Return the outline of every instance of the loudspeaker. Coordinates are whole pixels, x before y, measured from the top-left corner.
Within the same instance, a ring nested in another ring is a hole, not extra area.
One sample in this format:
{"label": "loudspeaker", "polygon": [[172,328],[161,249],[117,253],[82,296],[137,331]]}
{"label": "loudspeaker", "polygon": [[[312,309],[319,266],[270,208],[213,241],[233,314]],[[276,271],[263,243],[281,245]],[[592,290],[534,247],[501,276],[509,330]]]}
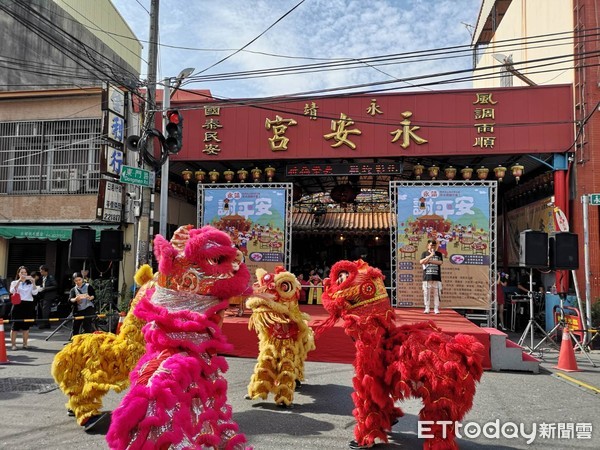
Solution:
{"label": "loudspeaker", "polygon": [[519,265],[521,267],[534,268],[548,268],[548,234],[543,232],[528,230],[520,232]]}
{"label": "loudspeaker", "polygon": [[85,259],[93,258],[93,244],[95,240],[95,230],[91,229],[80,228],[78,229],[72,229],[71,242],[69,249],[69,260]]}
{"label": "loudspeaker", "polygon": [[577,270],[579,267],[578,244],[578,235],[570,232],[556,232],[551,235],[549,239],[549,245],[550,267],[554,270]]}
{"label": "loudspeaker", "polygon": [[123,258],[123,231],[119,230],[102,230],[100,237],[100,244],[99,257],[100,261],[121,261]]}
{"label": "loudspeaker", "polygon": [[85,260],[79,260],[69,259],[68,263],[69,269],[71,273],[68,275],[70,275],[75,272],[81,272],[86,262]]}

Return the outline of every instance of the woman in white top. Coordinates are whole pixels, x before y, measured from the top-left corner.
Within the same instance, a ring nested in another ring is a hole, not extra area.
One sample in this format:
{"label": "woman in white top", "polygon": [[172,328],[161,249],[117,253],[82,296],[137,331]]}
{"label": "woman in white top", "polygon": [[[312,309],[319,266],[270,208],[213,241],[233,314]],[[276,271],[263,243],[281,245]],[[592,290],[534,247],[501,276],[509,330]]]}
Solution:
{"label": "woman in white top", "polygon": [[15,279],[11,284],[9,289],[11,294],[19,292],[21,299],[21,303],[12,306],[11,313],[11,338],[12,350],[17,350],[16,342],[18,330],[23,332],[23,349],[28,349],[29,330],[31,322],[25,322],[24,319],[35,319],[35,306],[33,296],[38,293],[38,288],[35,284],[34,278],[30,276],[28,270],[24,265],[18,268]]}

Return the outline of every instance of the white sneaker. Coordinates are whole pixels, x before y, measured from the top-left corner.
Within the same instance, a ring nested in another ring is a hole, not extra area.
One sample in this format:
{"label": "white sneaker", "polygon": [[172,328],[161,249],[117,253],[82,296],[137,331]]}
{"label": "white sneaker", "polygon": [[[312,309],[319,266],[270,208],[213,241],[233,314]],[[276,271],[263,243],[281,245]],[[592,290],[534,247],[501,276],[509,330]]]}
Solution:
{"label": "white sneaker", "polygon": [[429,308],[425,308],[424,313],[424,314],[428,314],[430,313],[430,309]]}
{"label": "white sneaker", "polygon": [[440,313],[438,309],[435,309],[434,312],[434,314],[439,314]]}

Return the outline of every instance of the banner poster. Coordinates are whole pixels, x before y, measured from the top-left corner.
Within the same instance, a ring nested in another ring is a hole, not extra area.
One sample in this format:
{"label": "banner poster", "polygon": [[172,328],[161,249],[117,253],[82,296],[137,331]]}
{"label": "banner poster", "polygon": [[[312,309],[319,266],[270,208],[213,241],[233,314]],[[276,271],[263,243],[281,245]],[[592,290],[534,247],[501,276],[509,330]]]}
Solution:
{"label": "banner poster", "polygon": [[423,185],[419,186],[397,186],[397,251],[396,260],[397,288],[396,297],[398,307],[423,307],[423,292],[422,288],[423,270],[419,262],[427,248],[427,241],[434,238],[438,244],[438,251],[443,254],[442,275],[442,289],[440,307],[447,308],[489,309],[490,301],[490,283],[489,279],[490,261],[490,194],[488,186],[432,186]]}
{"label": "banner poster", "polygon": [[509,267],[519,267],[519,257],[520,235],[522,231],[530,229],[534,231],[539,231],[547,233],[551,233],[555,231],[554,212],[553,206],[547,206],[552,204],[552,199],[549,197],[510,211],[506,215],[506,248],[507,254],[505,259],[508,263]]}
{"label": "banner poster", "polygon": [[272,273],[275,267],[284,264],[284,254],[286,246],[285,220],[286,214],[286,189],[252,188],[231,187],[203,189],[203,198],[200,215],[202,225],[210,225],[229,234],[235,244],[244,254],[246,264],[255,282],[255,270],[260,267]]}

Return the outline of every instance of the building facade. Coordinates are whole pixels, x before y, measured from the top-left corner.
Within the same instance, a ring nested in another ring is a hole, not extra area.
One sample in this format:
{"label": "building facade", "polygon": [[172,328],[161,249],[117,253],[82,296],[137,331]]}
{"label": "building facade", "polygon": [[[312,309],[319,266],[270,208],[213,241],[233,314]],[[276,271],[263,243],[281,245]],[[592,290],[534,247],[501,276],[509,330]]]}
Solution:
{"label": "building facade", "polygon": [[[0,34],[5,54],[11,54],[11,64],[0,72],[0,228],[0,275],[12,280],[18,266],[25,265],[31,270],[37,270],[40,264],[47,264],[66,291],[70,286],[70,276],[81,263],[69,261],[69,244],[72,228],[89,227],[100,233],[102,229],[120,229],[125,231],[125,242],[133,242],[133,229],[126,221],[108,222],[96,218],[102,159],[101,149],[105,139],[103,126],[102,85],[109,82],[126,90],[136,89],[140,73],[141,45],[109,0],[94,2],[33,0],[1,3],[0,14],[3,19]],[[124,277],[119,263],[89,262],[87,267],[93,277],[112,277],[131,280],[136,265],[126,251],[122,265],[129,268]],[[128,123],[134,127],[135,119]]]}
{"label": "building facade", "polygon": [[600,296],[600,229],[598,207],[586,205],[591,194],[600,193],[600,177],[596,176],[600,168],[600,158],[598,154],[600,143],[600,118],[598,111],[600,96],[598,89],[598,42],[596,36],[599,2],[595,0],[485,0],[482,4],[473,40],[475,51],[475,68],[491,76],[473,83],[477,87],[489,87],[505,85],[523,86],[530,85],[548,86],[554,84],[568,83],[572,85],[574,116],[574,140],[563,149],[567,164],[563,167],[552,167],[557,190],[564,193],[557,205],[564,211],[568,219],[570,231],[578,235],[579,269],[575,272],[578,286],[583,298],[596,302]]}

